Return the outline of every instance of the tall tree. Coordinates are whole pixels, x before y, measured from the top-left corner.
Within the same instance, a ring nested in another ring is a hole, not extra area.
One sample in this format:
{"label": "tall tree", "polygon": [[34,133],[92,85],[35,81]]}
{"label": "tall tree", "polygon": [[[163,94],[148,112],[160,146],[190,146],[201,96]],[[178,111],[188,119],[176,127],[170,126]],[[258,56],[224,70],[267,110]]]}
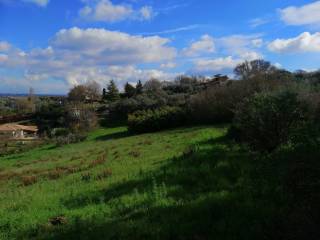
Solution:
{"label": "tall tree", "polygon": [[141,82],[141,80],[139,80],[136,86],[136,94],[142,94],[143,90],[143,86]]}
{"label": "tall tree", "polygon": [[119,91],[114,81],[112,79],[107,87],[106,100],[107,100],[111,102],[112,102],[116,101],[120,99],[120,96]]}
{"label": "tall tree", "polygon": [[234,69],[234,73],[241,79],[250,79],[254,77],[261,76],[274,72],[276,69],[270,62],[263,60],[255,60],[248,62],[249,61],[244,61],[246,62],[240,64]]}
{"label": "tall tree", "polygon": [[124,89],[125,93],[125,96],[129,98],[133,97],[134,96],[136,92],[136,88],[127,82],[125,85]]}
{"label": "tall tree", "polygon": [[106,88],[103,88],[102,98],[105,99],[106,99],[106,97],[107,93]]}

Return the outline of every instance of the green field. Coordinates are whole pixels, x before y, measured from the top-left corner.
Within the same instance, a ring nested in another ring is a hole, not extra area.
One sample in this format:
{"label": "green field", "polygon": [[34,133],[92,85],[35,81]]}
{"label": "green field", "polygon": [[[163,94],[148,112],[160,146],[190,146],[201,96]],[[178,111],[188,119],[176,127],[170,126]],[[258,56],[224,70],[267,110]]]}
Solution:
{"label": "green field", "polygon": [[144,135],[129,135],[125,127],[99,129],[92,133],[85,142],[62,147],[46,146],[24,153],[0,158],[0,239],[256,239],[263,234],[264,225],[268,220],[263,211],[270,211],[263,201],[252,201],[242,187],[247,180],[246,172],[248,159],[247,154],[235,145],[228,144],[224,137],[226,131],[225,127],[197,127],[185,128]]}

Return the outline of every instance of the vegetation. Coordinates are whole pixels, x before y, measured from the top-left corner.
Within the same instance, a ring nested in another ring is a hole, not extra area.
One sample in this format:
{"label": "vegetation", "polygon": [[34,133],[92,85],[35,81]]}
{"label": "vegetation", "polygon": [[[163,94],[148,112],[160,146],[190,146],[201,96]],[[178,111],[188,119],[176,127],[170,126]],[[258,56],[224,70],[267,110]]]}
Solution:
{"label": "vegetation", "polygon": [[[74,87],[65,101],[43,101],[37,107],[35,120],[42,133],[55,141],[27,152],[0,157],[0,239],[194,239],[320,239],[319,223],[320,177],[320,112],[319,73],[291,72],[277,68],[262,59],[239,64],[235,69],[236,81],[219,74],[211,78],[180,76],[173,82],[162,82],[153,78],[143,84],[139,81],[135,87],[127,82],[121,94],[113,81],[102,91],[102,96],[91,94],[92,90],[101,88],[90,84]],[[99,118],[108,124],[108,128],[95,129]],[[123,119],[125,126],[116,128],[111,124],[118,125]]]}
{"label": "vegetation", "polygon": [[183,125],[186,120],[186,113],[181,108],[173,107],[165,107],[157,109],[142,111],[138,111],[128,117],[128,127],[129,131],[138,133],[149,132],[157,131]]}

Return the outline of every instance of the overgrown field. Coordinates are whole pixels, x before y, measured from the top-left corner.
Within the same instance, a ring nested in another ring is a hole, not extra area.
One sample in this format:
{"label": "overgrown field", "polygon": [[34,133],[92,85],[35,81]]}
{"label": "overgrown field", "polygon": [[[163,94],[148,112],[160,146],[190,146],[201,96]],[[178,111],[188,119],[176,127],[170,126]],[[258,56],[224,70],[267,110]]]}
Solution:
{"label": "overgrown field", "polygon": [[257,196],[254,202],[243,188],[250,181],[247,174],[248,161],[247,153],[236,145],[227,143],[224,137],[226,129],[222,127],[195,127],[172,130],[158,133],[139,135],[129,135],[125,127],[95,130],[85,142],[61,147],[47,146],[32,150],[26,153],[0,158],[0,239],[262,239],[261,236],[268,237],[268,228],[273,221],[272,214],[278,210],[272,203]]}

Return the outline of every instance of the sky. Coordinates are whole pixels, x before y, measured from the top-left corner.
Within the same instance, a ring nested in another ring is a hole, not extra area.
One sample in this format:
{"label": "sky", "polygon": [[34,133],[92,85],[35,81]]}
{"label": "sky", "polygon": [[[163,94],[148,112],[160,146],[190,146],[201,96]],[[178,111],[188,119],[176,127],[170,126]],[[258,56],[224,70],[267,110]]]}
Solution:
{"label": "sky", "polygon": [[278,67],[287,69],[291,71],[298,70],[314,71],[320,68],[320,1],[302,0],[270,0],[266,1],[238,0],[64,0],[0,0],[0,93],[26,93],[31,86],[38,94],[64,94],[75,85],[95,81],[104,88],[112,78],[121,87],[125,82],[135,83],[140,79],[144,81],[153,78],[169,81],[182,74],[210,76],[217,74],[231,74],[234,67],[245,60],[264,59]]}

